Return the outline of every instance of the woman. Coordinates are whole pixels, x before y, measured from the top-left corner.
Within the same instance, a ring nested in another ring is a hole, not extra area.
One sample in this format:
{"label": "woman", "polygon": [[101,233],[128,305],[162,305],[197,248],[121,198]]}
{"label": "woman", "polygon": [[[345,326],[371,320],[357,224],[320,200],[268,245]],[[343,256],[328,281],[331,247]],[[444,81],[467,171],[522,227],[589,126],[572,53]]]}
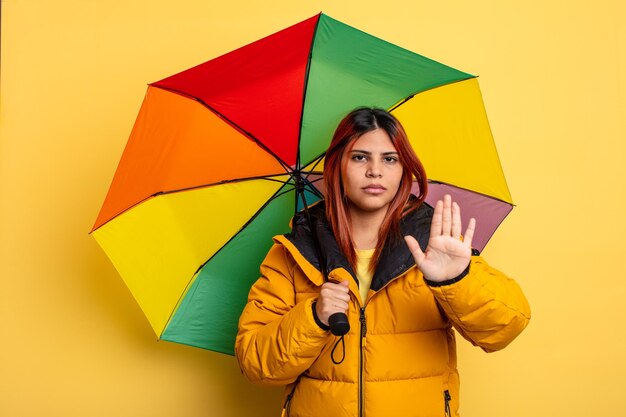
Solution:
{"label": "woman", "polygon": [[[472,218],[462,238],[460,208],[448,195],[433,208],[423,203],[427,187],[425,173],[399,122],[385,110],[360,108],[347,115],[338,126],[326,155],[325,172],[326,200],[310,208],[313,232],[303,214],[294,217],[292,233],[274,237],[274,243],[261,267],[261,277],[251,289],[248,302],[241,316],[236,343],[236,354],[243,372],[253,382],[268,385],[287,385],[283,414],[294,417],[309,416],[458,416],[459,380],[456,364],[454,327],[464,338],[487,351],[499,350],[509,344],[526,326],[530,316],[528,304],[516,283],[488,265],[471,247],[475,223]],[[329,317],[335,313],[346,313],[351,327],[340,348],[337,337],[328,330]],[[420,192],[417,197],[409,195],[413,179],[417,180]],[[317,255],[313,233],[320,244],[322,257]],[[328,282],[324,280],[323,269],[328,272]]]}

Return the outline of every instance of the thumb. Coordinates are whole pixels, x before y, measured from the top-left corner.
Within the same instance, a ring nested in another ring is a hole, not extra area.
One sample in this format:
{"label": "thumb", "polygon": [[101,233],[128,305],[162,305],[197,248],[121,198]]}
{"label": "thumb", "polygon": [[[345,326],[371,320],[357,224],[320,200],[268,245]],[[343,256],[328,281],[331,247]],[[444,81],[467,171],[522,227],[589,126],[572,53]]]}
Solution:
{"label": "thumb", "polygon": [[421,263],[425,256],[418,243],[414,237],[408,235],[403,237],[418,266]]}

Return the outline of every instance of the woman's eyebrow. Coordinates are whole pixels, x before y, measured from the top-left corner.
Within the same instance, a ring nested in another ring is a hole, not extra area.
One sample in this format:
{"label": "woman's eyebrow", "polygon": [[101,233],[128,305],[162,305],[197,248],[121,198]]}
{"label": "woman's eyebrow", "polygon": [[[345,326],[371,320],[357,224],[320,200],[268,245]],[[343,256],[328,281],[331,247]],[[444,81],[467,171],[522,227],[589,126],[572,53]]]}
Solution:
{"label": "woman's eyebrow", "polygon": [[[372,153],[372,152],[364,150],[354,149],[350,151],[352,152],[361,153],[367,155],[371,155]],[[383,152],[380,154],[386,156],[391,155],[396,155],[399,153],[396,151],[390,151],[386,152]]]}

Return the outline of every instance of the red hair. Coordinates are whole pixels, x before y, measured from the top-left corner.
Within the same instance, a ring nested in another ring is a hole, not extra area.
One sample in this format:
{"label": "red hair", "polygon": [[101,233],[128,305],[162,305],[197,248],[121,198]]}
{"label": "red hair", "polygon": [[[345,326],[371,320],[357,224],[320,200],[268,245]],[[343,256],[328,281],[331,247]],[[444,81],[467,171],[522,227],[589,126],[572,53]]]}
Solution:
{"label": "red hair", "polygon": [[[424,168],[414,151],[402,126],[396,118],[387,111],[376,108],[358,108],[349,113],[338,125],[325,156],[324,169],[324,181],[326,189],[326,216],[340,248],[355,271],[357,258],[351,231],[351,222],[347,199],[342,188],[341,167],[342,157],[353,142],[365,133],[381,128],[387,133],[398,153],[398,156],[403,168],[403,173],[398,191],[388,207],[387,214],[380,227],[377,244],[370,265],[370,270],[375,270],[387,239],[401,239],[399,225],[402,217],[420,206],[424,201],[427,191],[427,178]],[[414,177],[417,182],[420,191],[416,199],[409,199]]]}

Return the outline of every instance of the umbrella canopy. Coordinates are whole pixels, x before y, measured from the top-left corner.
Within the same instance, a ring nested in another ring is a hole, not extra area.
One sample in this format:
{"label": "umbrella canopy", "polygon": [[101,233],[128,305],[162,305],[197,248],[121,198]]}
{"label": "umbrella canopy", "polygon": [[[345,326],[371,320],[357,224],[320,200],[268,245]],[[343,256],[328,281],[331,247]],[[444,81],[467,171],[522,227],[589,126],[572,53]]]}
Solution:
{"label": "umbrella canopy", "polygon": [[323,156],[340,118],[358,106],[371,106],[389,109],[401,121],[430,179],[428,202],[436,199],[450,192],[463,208],[464,218],[476,217],[479,230],[473,241],[480,250],[513,206],[498,158],[475,77],[389,43],[324,15],[320,14],[239,49],[149,85],[142,107],[92,232],[132,292],[159,338],[232,354],[237,324],[250,287],[258,277],[258,267],[272,243],[271,236],[289,231],[289,219],[304,205],[295,190],[303,192],[308,205],[322,198]]}

